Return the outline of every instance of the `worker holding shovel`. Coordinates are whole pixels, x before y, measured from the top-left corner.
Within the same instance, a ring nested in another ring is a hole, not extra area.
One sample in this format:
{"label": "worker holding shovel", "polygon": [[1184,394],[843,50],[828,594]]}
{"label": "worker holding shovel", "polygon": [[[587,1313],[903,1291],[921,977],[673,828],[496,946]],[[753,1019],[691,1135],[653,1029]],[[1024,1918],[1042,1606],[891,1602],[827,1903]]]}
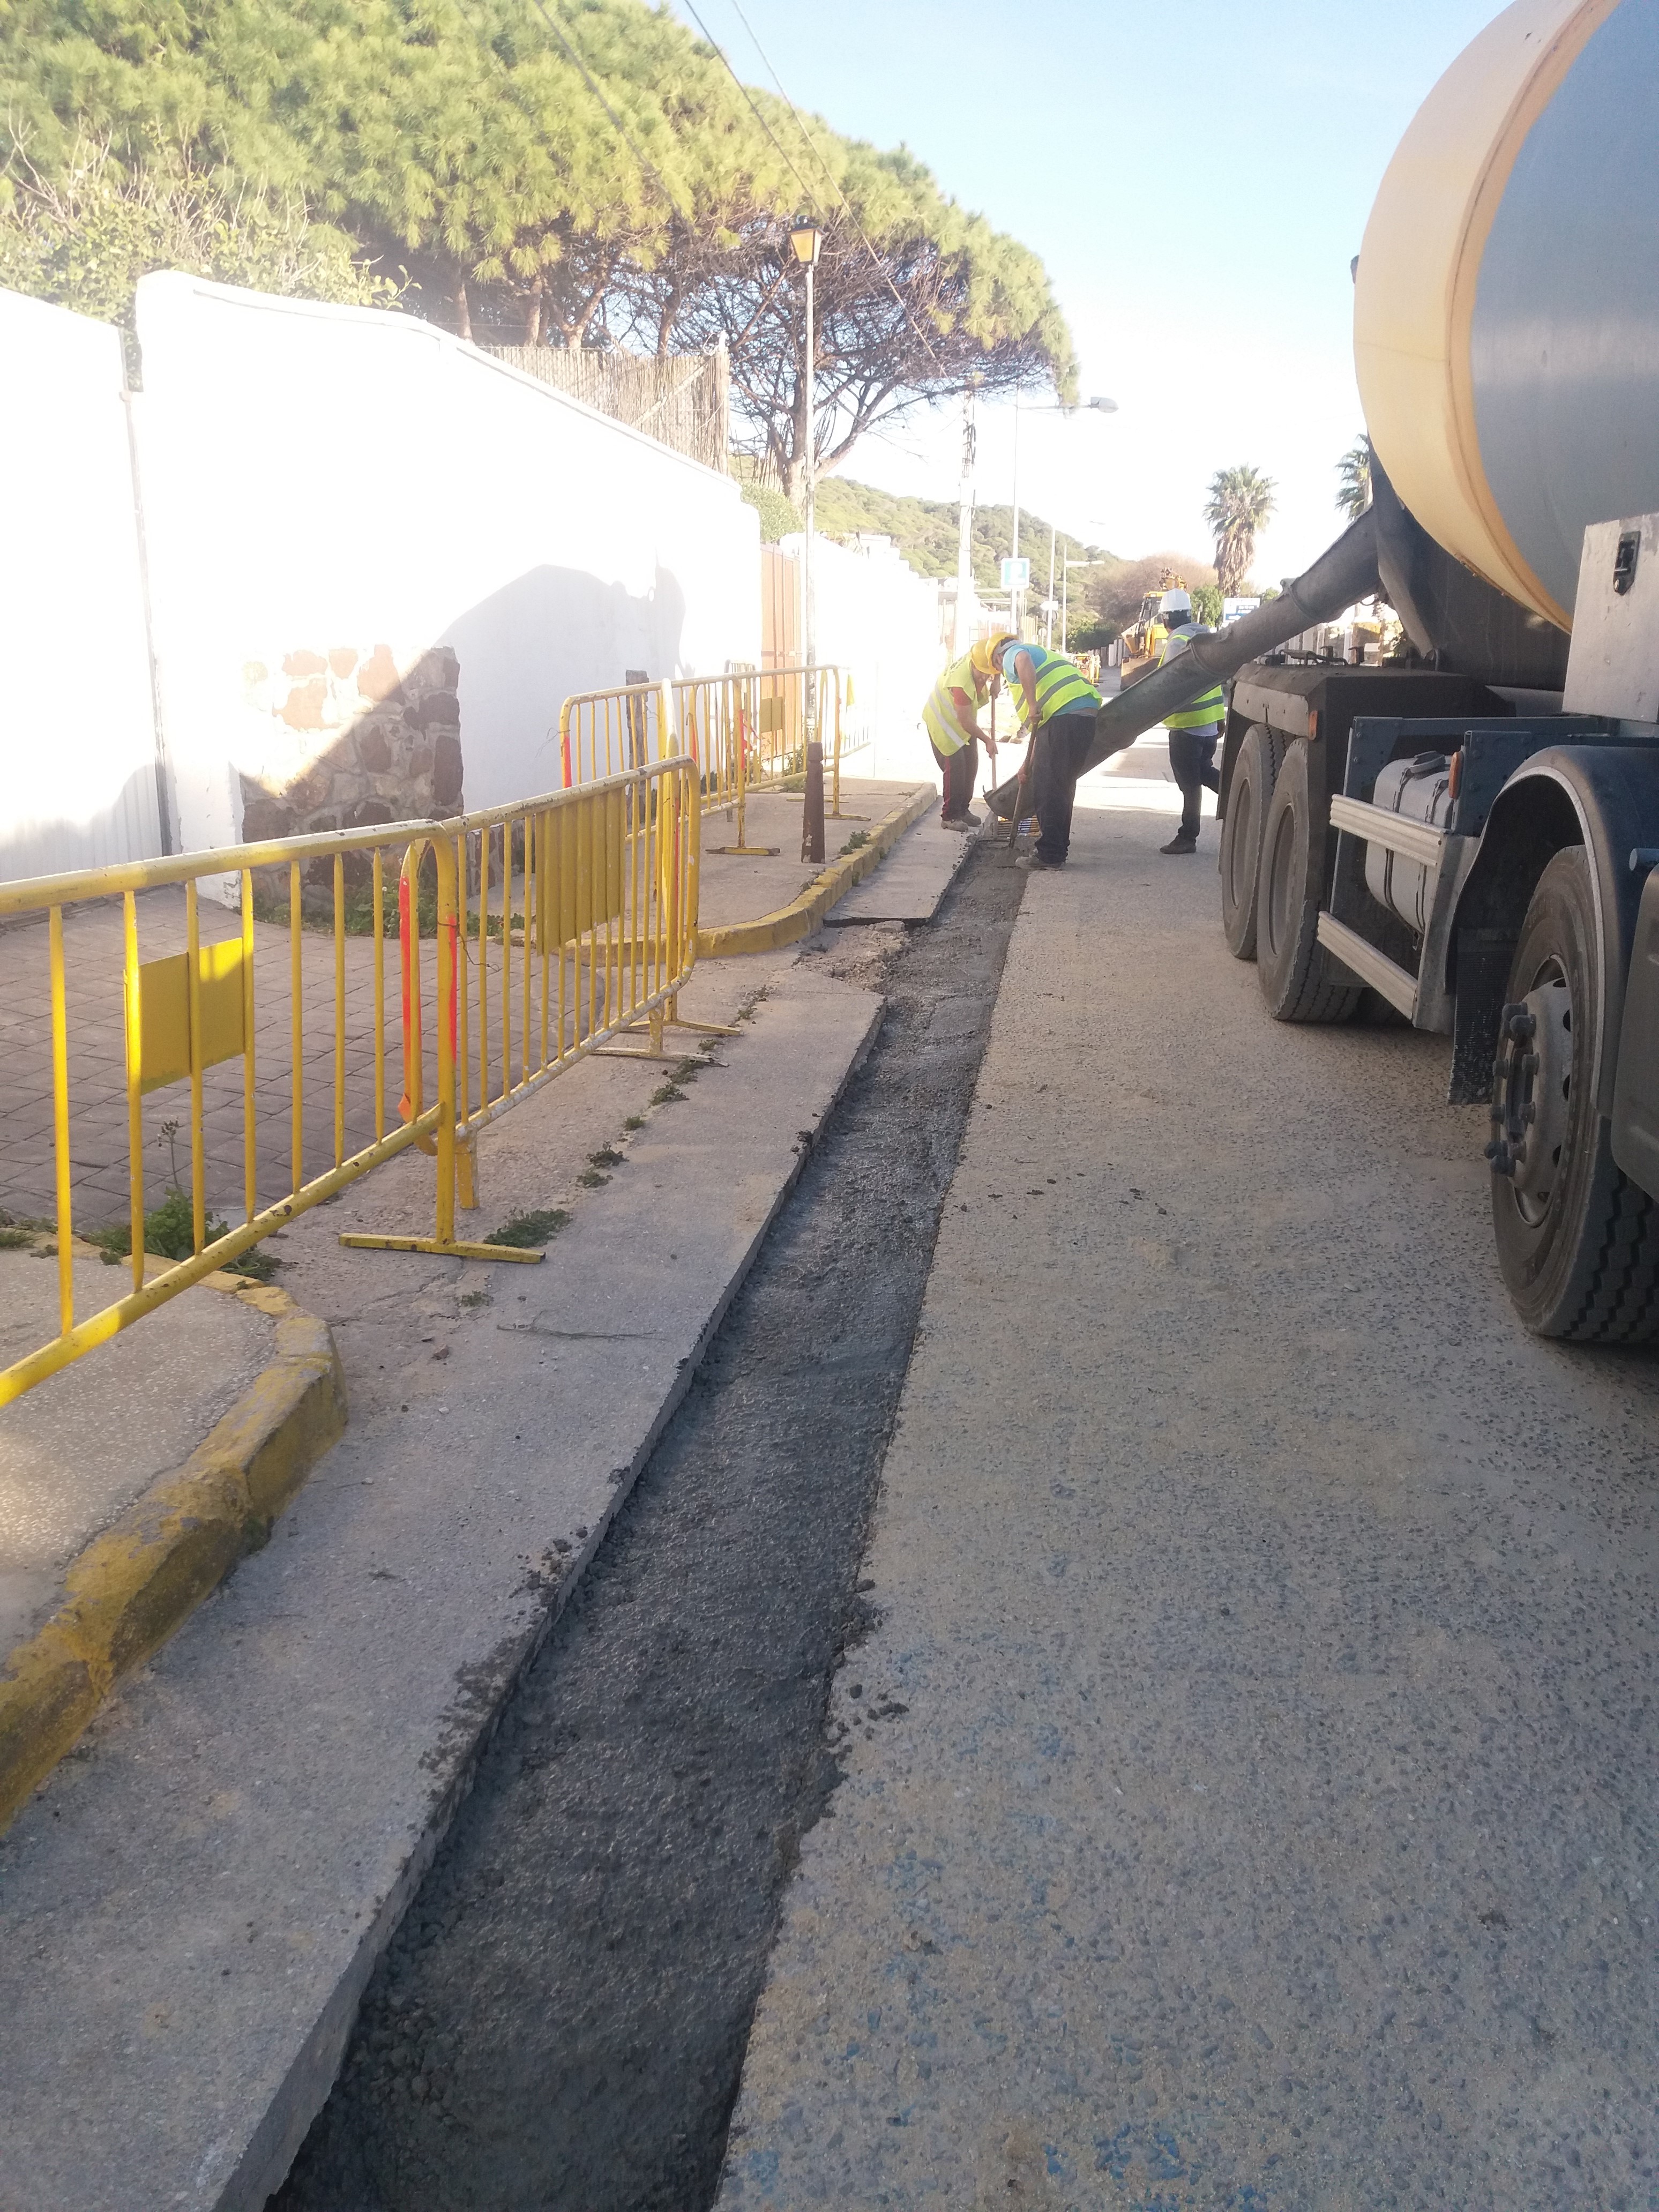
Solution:
{"label": "worker holding shovel", "polygon": [[981,730],[978,712],[995,694],[1000,684],[995,655],[1006,638],[981,640],[944,670],[924,708],[922,720],[945,779],[940,825],[963,831],[977,826],[978,818],[969,810],[975,781],[978,745],[985,744],[994,774],[997,750],[994,731]]}

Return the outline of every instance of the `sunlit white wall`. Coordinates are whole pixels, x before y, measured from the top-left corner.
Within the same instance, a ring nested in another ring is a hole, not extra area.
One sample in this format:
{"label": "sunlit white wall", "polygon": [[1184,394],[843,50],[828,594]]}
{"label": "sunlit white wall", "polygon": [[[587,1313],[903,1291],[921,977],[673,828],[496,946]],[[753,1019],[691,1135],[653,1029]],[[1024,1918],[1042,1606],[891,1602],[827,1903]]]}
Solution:
{"label": "sunlit white wall", "polygon": [[120,341],[112,327],[14,294],[0,292],[0,424],[3,424],[5,523],[0,532],[0,664],[4,667],[4,775],[0,777],[0,879],[150,857],[161,851],[155,721]]}
{"label": "sunlit white wall", "polygon": [[[920,720],[922,707],[947,656],[940,638],[940,604],[937,583],[919,575],[890,544],[879,540],[844,545],[815,538],[812,566],[816,654],[820,662],[837,665],[852,675],[854,701],[843,722],[843,755],[848,775],[890,779],[927,779],[936,767]],[[805,540],[796,534],[782,540],[784,550],[799,558]]]}
{"label": "sunlit white wall", "polygon": [[568,693],[617,686],[630,668],[656,678],[714,672],[759,657],[758,522],[732,482],[428,325],[390,313],[272,298],[164,273],[140,283],[137,317],[145,378],[139,424],[162,704],[185,843],[198,847],[234,838],[240,829],[237,767],[264,757],[270,706],[251,672],[273,667],[292,651],[383,639],[401,667],[428,647],[449,646],[458,657],[466,804],[500,804],[558,784],[558,708]]}

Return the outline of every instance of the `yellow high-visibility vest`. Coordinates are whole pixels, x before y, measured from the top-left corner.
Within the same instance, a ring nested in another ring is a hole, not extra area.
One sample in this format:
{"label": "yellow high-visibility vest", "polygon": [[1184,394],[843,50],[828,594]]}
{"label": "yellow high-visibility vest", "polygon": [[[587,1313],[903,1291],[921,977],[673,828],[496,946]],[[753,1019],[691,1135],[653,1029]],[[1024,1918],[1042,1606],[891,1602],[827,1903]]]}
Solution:
{"label": "yellow high-visibility vest", "polygon": [[1039,723],[1045,723],[1062,714],[1097,709],[1102,702],[1100,694],[1071,660],[1039,647],[1023,643],[1009,647],[1003,656],[1004,682],[1013,700],[1022,728],[1028,721],[1024,687],[1016,672],[1019,655],[1028,655],[1032,662]]}
{"label": "yellow high-visibility vest", "polygon": [[924,707],[922,719],[929,738],[941,754],[950,755],[963,748],[975,733],[963,724],[951,692],[960,690],[975,702],[976,708],[988,699],[991,678],[973,666],[969,654],[964,653],[945,670]]}
{"label": "yellow high-visibility vest", "polygon": [[[1222,724],[1226,711],[1223,686],[1218,683],[1188,707],[1164,717],[1165,729],[1204,729]],[[1160,650],[1158,664],[1161,668],[1172,655],[1172,648],[1178,653],[1199,631],[1200,626],[1190,622],[1170,631]]]}

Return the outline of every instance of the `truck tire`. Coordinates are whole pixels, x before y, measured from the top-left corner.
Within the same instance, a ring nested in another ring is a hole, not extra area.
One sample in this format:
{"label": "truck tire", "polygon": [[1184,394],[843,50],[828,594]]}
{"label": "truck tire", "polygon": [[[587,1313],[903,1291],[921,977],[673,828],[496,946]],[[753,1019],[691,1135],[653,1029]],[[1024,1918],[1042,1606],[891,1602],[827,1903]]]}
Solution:
{"label": "truck tire", "polygon": [[1264,725],[1251,725],[1242,742],[1232,776],[1222,827],[1219,864],[1224,933],[1231,951],[1240,960],[1255,960],[1257,950],[1257,898],[1263,827],[1285,749],[1286,739]]}
{"label": "truck tire", "polygon": [[1332,960],[1316,937],[1322,888],[1326,823],[1323,805],[1315,811],[1306,743],[1296,742],[1286,749],[1265,817],[1261,840],[1256,913],[1258,978],[1268,1009],[1276,1020],[1310,1024],[1336,1024],[1350,1019],[1359,1003],[1363,988]]}
{"label": "truck tire", "polygon": [[1597,1110],[1595,1079],[1606,1004],[1589,856],[1582,846],[1558,852],[1540,875],[1525,917],[1511,969],[1494,1078],[1492,1205],[1500,1268],[1513,1304],[1528,1328],[1543,1336],[1583,1342],[1640,1343],[1659,1335],[1659,1206],[1620,1170],[1611,1156],[1610,1124]]}

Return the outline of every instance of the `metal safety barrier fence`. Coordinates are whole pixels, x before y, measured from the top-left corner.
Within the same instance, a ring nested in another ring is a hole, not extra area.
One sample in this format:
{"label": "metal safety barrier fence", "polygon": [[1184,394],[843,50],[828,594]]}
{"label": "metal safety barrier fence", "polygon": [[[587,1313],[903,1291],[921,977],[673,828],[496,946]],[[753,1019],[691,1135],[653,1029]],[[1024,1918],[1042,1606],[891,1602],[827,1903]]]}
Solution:
{"label": "metal safety barrier fence", "polygon": [[[678,752],[564,791],[435,823],[404,823],[241,846],[0,885],[0,917],[41,916],[50,1068],[51,1200],[59,1322],[58,1334],[0,1372],[3,1406],[412,1145],[437,1157],[433,1236],[349,1237],[351,1243],[506,1261],[541,1255],[455,1239],[455,1209],[472,1199],[472,1145],[480,1129],[588,1051],[614,1049],[662,1057],[662,1032],[696,960],[700,813],[696,763]],[[181,1127],[189,1152],[188,1186],[168,1195],[190,1255],[154,1274],[146,1155],[162,1141],[173,1158]],[[112,1258],[125,1242],[131,1289],[77,1320],[74,1248],[77,1212]],[[83,1196],[125,1152],[125,1221],[87,1221]],[[319,1087],[327,1098],[320,1143],[307,1113]],[[639,1048],[615,1042],[630,1032],[649,1037]]]}
{"label": "metal safety barrier fence", "polygon": [[805,775],[809,731],[823,743],[830,818],[843,818],[841,798],[844,707],[853,697],[851,676],[832,664],[765,669],[736,668],[723,675],[656,683],[644,682],[571,696],[562,703],[559,727],[562,771],[567,788],[635,766],[672,749],[689,753],[698,761],[702,811],[724,811],[735,816],[736,842],[716,848],[721,853],[763,858],[778,848],[747,843],[746,805],[751,793],[793,788],[794,777]]}

